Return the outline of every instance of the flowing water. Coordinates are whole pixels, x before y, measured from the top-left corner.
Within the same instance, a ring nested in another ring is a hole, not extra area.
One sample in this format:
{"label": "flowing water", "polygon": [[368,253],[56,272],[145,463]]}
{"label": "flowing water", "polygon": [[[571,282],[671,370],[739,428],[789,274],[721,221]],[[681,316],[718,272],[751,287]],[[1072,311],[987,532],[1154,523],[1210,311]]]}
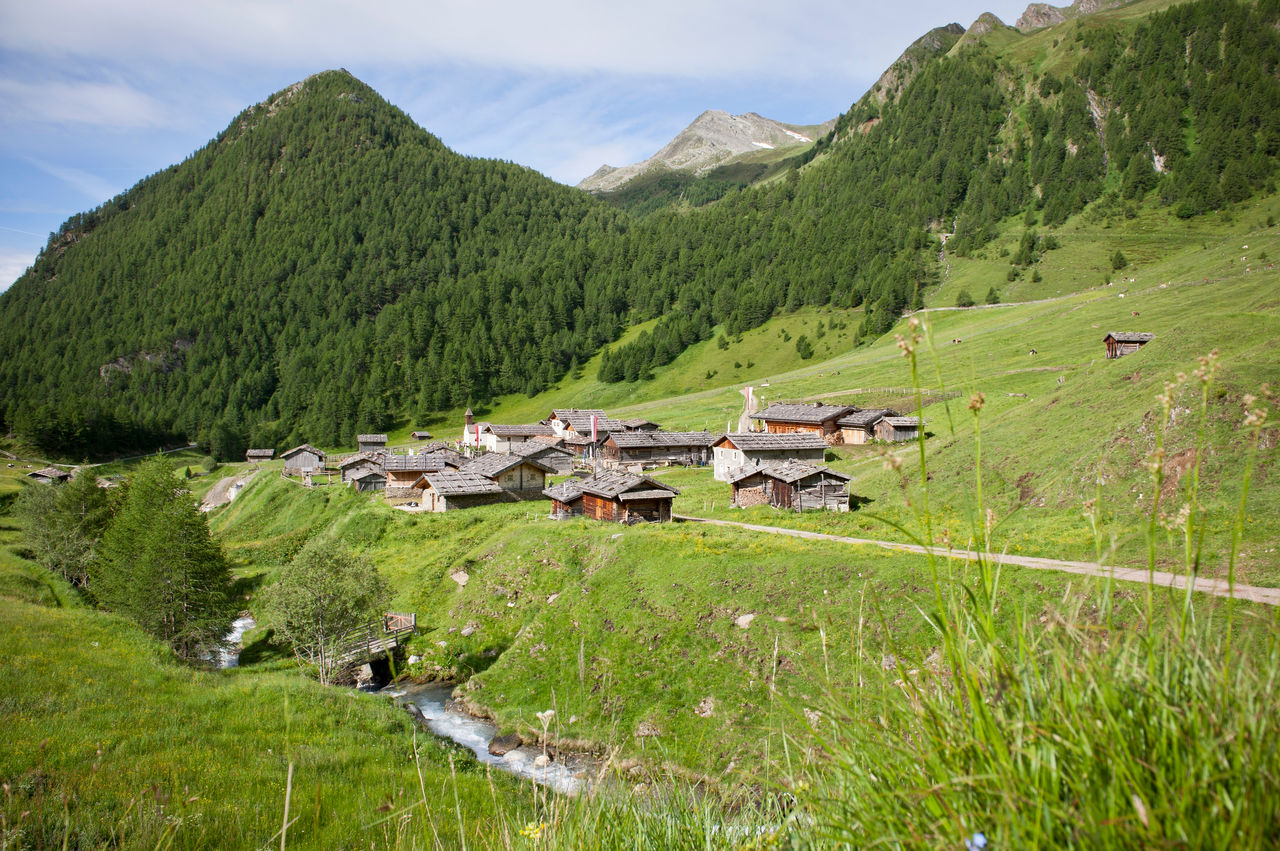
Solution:
{"label": "flowing water", "polygon": [[249,615],[243,615],[233,621],[231,630],[223,640],[223,647],[217,651],[216,655],[219,667],[224,668],[237,667],[244,633],[257,625],[253,617]]}
{"label": "flowing water", "polygon": [[587,760],[564,756],[544,766],[535,765],[535,761],[542,753],[541,747],[522,746],[501,757],[488,753],[488,743],[497,733],[496,727],[489,721],[446,707],[455,686],[449,684],[431,683],[426,684],[398,684],[381,691],[401,704],[411,703],[421,711],[432,733],[469,748],[481,762],[521,777],[527,778],[563,793],[576,794],[587,782],[585,778],[592,766]]}

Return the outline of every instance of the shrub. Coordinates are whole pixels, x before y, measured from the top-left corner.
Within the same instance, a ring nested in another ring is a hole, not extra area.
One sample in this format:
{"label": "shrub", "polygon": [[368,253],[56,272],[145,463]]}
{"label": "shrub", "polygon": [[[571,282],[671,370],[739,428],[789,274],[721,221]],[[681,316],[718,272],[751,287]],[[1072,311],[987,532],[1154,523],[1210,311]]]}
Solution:
{"label": "shrub", "polygon": [[975,306],[975,301],[967,289],[964,289],[959,292],[956,299],[956,306],[964,308]]}

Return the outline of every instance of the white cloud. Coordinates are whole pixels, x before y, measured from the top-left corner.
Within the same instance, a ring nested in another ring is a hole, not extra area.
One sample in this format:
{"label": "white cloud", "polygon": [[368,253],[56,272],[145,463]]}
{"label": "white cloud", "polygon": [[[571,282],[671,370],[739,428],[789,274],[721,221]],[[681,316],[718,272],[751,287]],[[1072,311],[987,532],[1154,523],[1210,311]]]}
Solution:
{"label": "white cloud", "polygon": [[0,79],[0,119],[11,125],[28,122],[72,123],[124,128],[136,128],[156,126],[164,123],[163,111],[153,98],[123,83],[53,80],[38,82],[30,82],[13,79]]}
{"label": "white cloud", "polygon": [[126,187],[117,185],[85,170],[73,167],[44,162],[35,158],[27,157],[28,163],[73,188],[95,203],[101,203],[117,195]]}
{"label": "white cloud", "polygon": [[21,276],[34,261],[35,257],[32,253],[21,251],[0,248],[0,291],[6,290],[17,278]]}

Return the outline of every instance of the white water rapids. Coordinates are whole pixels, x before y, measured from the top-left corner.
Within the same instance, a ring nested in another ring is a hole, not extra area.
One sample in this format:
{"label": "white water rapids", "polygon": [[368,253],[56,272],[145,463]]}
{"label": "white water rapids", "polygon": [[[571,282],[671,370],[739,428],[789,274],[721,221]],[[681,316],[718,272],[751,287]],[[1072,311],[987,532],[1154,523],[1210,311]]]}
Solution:
{"label": "white water rapids", "polygon": [[244,633],[257,626],[256,622],[251,615],[243,615],[233,621],[231,630],[223,640],[223,646],[217,652],[218,665],[222,668],[230,668],[238,666],[241,644]]}

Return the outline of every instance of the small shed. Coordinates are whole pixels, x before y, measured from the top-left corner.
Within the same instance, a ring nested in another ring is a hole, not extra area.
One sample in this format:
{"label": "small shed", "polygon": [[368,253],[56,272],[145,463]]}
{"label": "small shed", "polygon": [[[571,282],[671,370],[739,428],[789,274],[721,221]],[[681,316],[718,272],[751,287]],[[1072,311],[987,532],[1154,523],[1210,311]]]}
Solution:
{"label": "small shed", "polygon": [[420,440],[430,440],[432,437],[431,433],[424,430],[412,431],[410,435],[411,440],[417,441]]}
{"label": "small shed", "polygon": [[618,471],[604,471],[580,482],[582,494],[582,512],[584,516],[599,520],[626,523],[643,522],[665,522],[671,519],[672,503],[679,490],[646,476]]}
{"label": "small shed", "polygon": [[424,509],[434,512],[441,512],[510,501],[514,498],[495,482],[477,474],[447,469],[423,474],[413,486],[421,492],[420,504]]}
{"label": "small shed", "polygon": [[813,466],[793,461],[778,463],[768,463],[757,466],[745,465],[730,472],[729,481],[732,487],[732,505],[744,508],[759,505],[768,505],[778,508],[798,511],[818,509],[846,511],[849,505],[848,485],[851,480],[850,476],[830,470],[824,466]]}
{"label": "small shed", "polygon": [[918,439],[921,427],[926,424],[917,416],[886,416],[877,422],[875,428],[875,439],[890,442],[904,442]]}
{"label": "small shed", "polygon": [[581,480],[571,478],[565,481],[544,490],[542,494],[552,501],[552,518],[560,518],[570,516],[582,516],[583,510]]}
{"label": "small shed", "polygon": [[661,427],[658,423],[641,418],[632,418],[619,421],[626,432],[653,432],[660,431]]}
{"label": "small shed", "polygon": [[359,434],[357,437],[358,451],[360,452],[385,450],[388,440],[387,434]]}
{"label": "small shed", "polygon": [[847,405],[829,405],[819,402],[808,404],[773,404],[763,411],[751,415],[752,419],[760,420],[764,431],[777,434],[796,433],[813,433],[825,436],[839,433],[837,422],[840,418],[860,410],[856,407]]}
{"label": "small shed", "polygon": [[761,465],[767,462],[778,462],[792,460],[821,465],[828,447],[823,435],[815,433],[791,433],[787,434],[752,432],[728,433],[721,437],[712,445],[715,479],[727,482],[729,470],[749,464]]}
{"label": "small shed", "polygon": [[341,474],[341,479],[344,484],[348,484],[369,472],[382,472],[382,454],[373,452],[362,452],[347,456],[338,462],[338,468]]}
{"label": "small shed", "polygon": [[27,477],[31,478],[38,482],[49,484],[55,484],[64,482],[72,478],[69,472],[53,467],[47,467],[27,474]]}
{"label": "small shed", "polygon": [[536,460],[549,467],[557,474],[567,474],[572,472],[574,464],[574,454],[562,446],[537,440],[530,440],[512,447],[511,453],[520,456]]}
{"label": "small shed", "polygon": [[701,466],[708,464],[712,457],[712,446],[718,436],[705,431],[699,432],[663,432],[635,431],[613,433],[602,443],[600,454],[607,465],[616,468],[623,468],[638,472],[642,469],[668,465]]}
{"label": "small shed", "polygon": [[371,492],[382,491],[386,489],[387,476],[379,471],[367,471],[351,480],[349,484],[355,487],[358,492]]}
{"label": "small shed", "polygon": [[286,451],[282,455],[285,473],[300,474],[306,472],[314,472],[323,469],[326,456],[324,452],[308,444],[303,444]]}
{"label": "small shed", "polygon": [[272,460],[274,456],[274,449],[248,449],[246,452],[246,461],[252,464],[256,464],[266,462]]}
{"label": "small shed", "polygon": [[1155,334],[1146,332],[1109,332],[1103,339],[1106,349],[1106,358],[1113,359],[1135,352],[1154,338]]}
{"label": "small shed", "polygon": [[416,498],[419,494],[415,489],[415,483],[425,473],[444,470],[447,466],[445,459],[438,454],[419,454],[415,455],[381,455],[381,469],[386,475],[386,495],[388,499],[407,498]]}
{"label": "small shed", "polygon": [[876,438],[876,426],[885,416],[897,416],[896,412],[890,409],[874,409],[854,412],[843,417],[837,421],[844,444],[861,445],[869,443]]}
{"label": "small shed", "polygon": [[491,452],[474,459],[461,468],[462,473],[481,476],[494,482],[504,490],[522,499],[535,499],[542,498],[546,483],[546,474],[554,472],[553,468],[537,460],[525,456]]}

